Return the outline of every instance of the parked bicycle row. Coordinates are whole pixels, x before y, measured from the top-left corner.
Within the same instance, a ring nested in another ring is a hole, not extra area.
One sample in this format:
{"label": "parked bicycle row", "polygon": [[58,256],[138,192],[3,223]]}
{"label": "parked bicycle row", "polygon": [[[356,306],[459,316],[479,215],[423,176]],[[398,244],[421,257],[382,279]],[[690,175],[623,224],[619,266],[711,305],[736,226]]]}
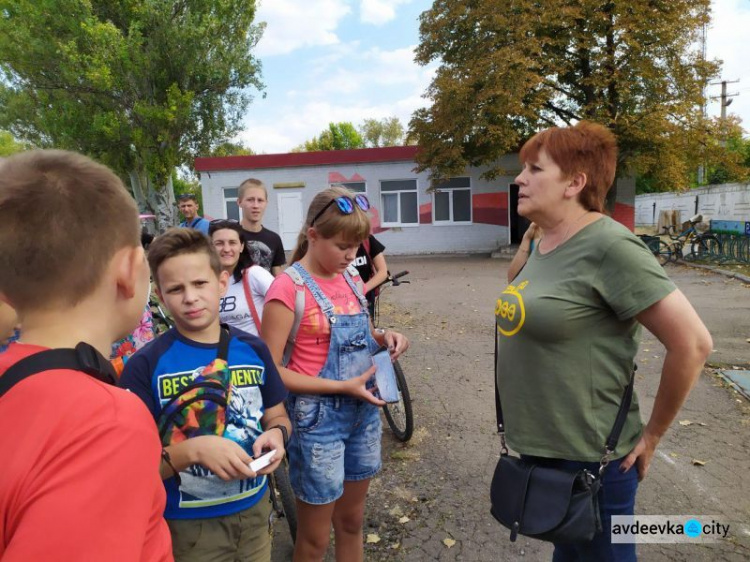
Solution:
{"label": "parked bicycle row", "polygon": [[656,257],[661,265],[680,260],[695,261],[719,261],[724,258],[723,249],[723,243],[720,237],[710,231],[704,232],[698,232],[697,225],[703,221],[702,215],[696,215],[689,219],[687,228],[678,234],[674,225],[663,226],[661,236],[639,235]]}

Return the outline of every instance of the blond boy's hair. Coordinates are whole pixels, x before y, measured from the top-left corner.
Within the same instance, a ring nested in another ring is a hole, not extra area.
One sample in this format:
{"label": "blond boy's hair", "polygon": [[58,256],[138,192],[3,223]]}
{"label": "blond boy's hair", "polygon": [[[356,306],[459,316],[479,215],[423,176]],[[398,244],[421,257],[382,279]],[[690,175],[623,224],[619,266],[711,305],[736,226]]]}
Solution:
{"label": "blond boy's hair", "polygon": [[265,195],[266,199],[268,199],[268,193],[267,189],[265,185],[261,180],[254,178],[248,178],[241,183],[238,189],[238,200],[242,200],[249,189],[253,188],[257,188],[262,189]]}
{"label": "blond boy's hair", "polygon": [[53,305],[74,306],[95,291],[115,253],[124,247],[140,246],[140,226],[136,204],[118,177],[108,168],[80,154],[57,150],[36,150],[13,155],[3,161],[0,181],[0,291],[19,313],[47,308]]}

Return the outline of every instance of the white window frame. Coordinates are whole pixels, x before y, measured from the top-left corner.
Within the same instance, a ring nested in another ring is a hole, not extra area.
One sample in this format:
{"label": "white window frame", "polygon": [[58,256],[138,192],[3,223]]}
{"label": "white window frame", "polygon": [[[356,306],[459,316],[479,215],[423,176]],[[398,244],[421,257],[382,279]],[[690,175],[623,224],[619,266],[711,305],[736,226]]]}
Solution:
{"label": "white window frame", "polygon": [[[469,184],[468,187],[460,187],[436,188],[432,195],[432,221],[435,226],[468,225],[473,224],[473,212],[471,178],[470,176],[457,176],[448,179],[448,181],[462,179],[467,179]],[[458,221],[454,220],[454,200],[453,193],[458,191],[465,191],[469,192],[469,206],[470,216],[468,221]],[[446,192],[450,193],[449,198],[449,219],[438,219],[436,216],[436,194]]]}
{"label": "white window frame", "polygon": [[339,185],[351,190],[348,186],[350,184],[363,184],[365,187],[364,191],[360,192],[358,191],[354,193],[361,193],[369,197],[368,192],[367,185],[367,181],[345,181],[343,182],[333,182],[329,183],[329,187]]}
{"label": "white window frame", "polygon": [[[380,180],[380,205],[381,227],[391,227],[408,228],[420,226],[419,199],[419,183],[417,178],[391,178],[384,180]],[[417,221],[413,223],[401,223],[400,219],[402,215],[401,210],[401,193],[416,193],[416,205]],[[383,195],[397,195],[398,204],[397,209],[397,214],[399,218],[399,222],[385,222],[385,205],[383,199]],[[398,181],[413,181],[415,185],[415,190],[406,190],[382,191],[382,185],[385,182],[395,182]]]}
{"label": "white window frame", "polygon": [[[228,212],[227,203],[233,203],[237,208],[237,216],[236,220],[241,221],[242,217],[241,209],[237,203],[238,195],[238,187],[221,187],[223,205],[222,206],[223,218],[225,219],[236,218],[234,217],[230,217]],[[228,194],[228,192],[232,192],[235,194],[233,196]]]}

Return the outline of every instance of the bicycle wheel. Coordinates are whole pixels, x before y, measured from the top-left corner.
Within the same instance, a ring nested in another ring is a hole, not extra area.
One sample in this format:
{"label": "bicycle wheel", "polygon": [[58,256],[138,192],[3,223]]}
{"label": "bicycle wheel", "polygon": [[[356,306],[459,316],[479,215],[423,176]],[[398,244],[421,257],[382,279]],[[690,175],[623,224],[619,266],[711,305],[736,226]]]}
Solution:
{"label": "bicycle wheel", "polygon": [[722,246],[717,236],[710,234],[704,234],[696,237],[693,241],[691,247],[691,254],[694,260],[706,260],[720,257]]}
{"label": "bicycle wheel", "polygon": [[671,247],[663,241],[659,241],[658,246],[657,252],[655,252],[655,256],[657,259],[660,265],[664,266],[667,263],[673,259],[673,253]]}
{"label": "bicycle wheel", "polygon": [[287,461],[286,458],[275,471],[270,476],[269,481],[276,501],[274,506],[278,506],[280,500],[280,516],[286,519],[293,544],[296,540],[297,524],[296,501],[295,496],[290,484]]}
{"label": "bicycle wheel", "polygon": [[393,364],[395,372],[399,391],[400,400],[395,403],[384,405],[384,413],[387,421],[396,438],[402,442],[407,442],[411,437],[413,433],[413,414],[411,400],[406,380],[402,368],[397,360]]}

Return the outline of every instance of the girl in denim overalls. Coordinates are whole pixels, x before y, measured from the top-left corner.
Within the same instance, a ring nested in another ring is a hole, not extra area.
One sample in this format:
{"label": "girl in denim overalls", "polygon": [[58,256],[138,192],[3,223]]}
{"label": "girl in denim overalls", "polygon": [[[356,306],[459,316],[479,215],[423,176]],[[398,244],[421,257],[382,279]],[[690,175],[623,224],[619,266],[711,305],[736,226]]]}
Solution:
{"label": "girl in denim overalls", "polygon": [[[356,270],[347,267],[355,259],[358,246],[370,233],[367,199],[340,187],[332,187],[316,195],[309,208],[288,273],[279,276],[268,291],[261,334],[272,354],[290,394],[288,405],[293,431],[288,448],[291,484],[297,497],[298,529],[293,560],[322,560],[328,547],[331,523],[335,530],[336,560],[349,562],[363,559],[363,525],[365,501],[370,480],[381,468],[380,448],[381,428],[379,409],[384,403],[373,394],[373,373],[371,354],[382,346],[388,346],[394,359],[408,348],[408,340],[394,331],[377,332],[372,328],[367,311],[367,303],[357,286]],[[295,304],[298,291],[304,291],[305,307],[288,364],[283,361],[284,349],[295,322]]]}

